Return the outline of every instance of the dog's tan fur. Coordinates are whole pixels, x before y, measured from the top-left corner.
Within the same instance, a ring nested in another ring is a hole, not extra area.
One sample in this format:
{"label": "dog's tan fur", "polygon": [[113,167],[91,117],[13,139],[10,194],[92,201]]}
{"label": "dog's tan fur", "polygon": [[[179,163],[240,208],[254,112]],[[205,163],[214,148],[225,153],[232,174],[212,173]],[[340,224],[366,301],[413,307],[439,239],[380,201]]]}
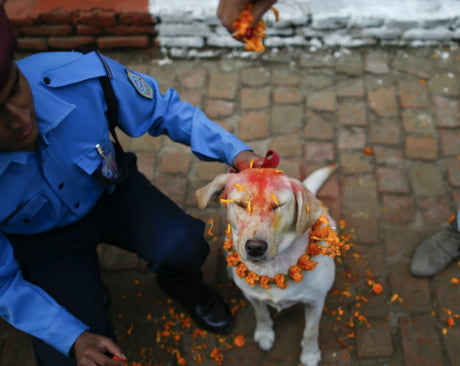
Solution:
{"label": "dog's tan fur", "polygon": [[[299,257],[307,251],[310,228],[322,214],[329,215],[315,196],[316,191],[333,171],[333,166],[318,170],[302,183],[273,169],[248,169],[236,174],[220,174],[212,182],[196,191],[196,200],[199,208],[205,208],[211,199],[217,197],[223,198],[227,211],[227,219],[231,227],[234,247],[247,268],[261,276],[273,277],[279,273],[287,274],[291,266],[296,264]],[[332,285],[335,273],[335,266],[332,258],[320,255],[313,258],[318,264],[314,270],[304,272],[304,279],[298,283],[290,282],[288,288],[282,290],[273,285],[270,289],[250,285],[232,271],[234,281],[254,307],[256,319],[255,340],[263,350],[270,350],[275,340],[275,335],[267,304],[279,311],[297,303],[306,304],[306,325],[301,343],[302,349],[300,360],[305,366],[317,366],[321,358],[318,342],[319,323],[326,296]],[[251,243],[255,244],[257,250],[251,250]],[[331,225],[335,226],[334,221],[329,217]],[[308,189],[309,184],[312,188],[313,192]]]}

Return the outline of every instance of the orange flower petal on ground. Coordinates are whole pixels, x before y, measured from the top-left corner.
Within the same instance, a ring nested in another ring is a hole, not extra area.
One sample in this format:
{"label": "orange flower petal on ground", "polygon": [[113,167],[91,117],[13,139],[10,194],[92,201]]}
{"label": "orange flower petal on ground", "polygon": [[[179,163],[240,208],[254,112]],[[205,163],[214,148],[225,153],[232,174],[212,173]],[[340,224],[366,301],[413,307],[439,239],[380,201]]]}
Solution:
{"label": "orange flower petal on ground", "polygon": [[374,283],[372,287],[372,292],[378,295],[382,293],[383,291],[383,286],[379,283]]}
{"label": "orange flower petal on ground", "polygon": [[224,356],[222,352],[216,347],[214,348],[213,348],[210,354],[210,357],[219,365],[221,365],[224,359]]}
{"label": "orange flower petal on ground", "polygon": [[448,318],[446,322],[448,327],[451,328],[453,328],[455,326],[455,322],[454,318],[450,317],[452,318]]}
{"label": "orange flower petal on ground", "polygon": [[363,152],[367,155],[374,155],[374,152],[372,148],[370,147],[365,147],[363,150]]}
{"label": "orange flower petal on ground", "polygon": [[233,342],[235,346],[240,347],[244,346],[245,344],[245,336],[241,334],[235,337],[234,342]]}

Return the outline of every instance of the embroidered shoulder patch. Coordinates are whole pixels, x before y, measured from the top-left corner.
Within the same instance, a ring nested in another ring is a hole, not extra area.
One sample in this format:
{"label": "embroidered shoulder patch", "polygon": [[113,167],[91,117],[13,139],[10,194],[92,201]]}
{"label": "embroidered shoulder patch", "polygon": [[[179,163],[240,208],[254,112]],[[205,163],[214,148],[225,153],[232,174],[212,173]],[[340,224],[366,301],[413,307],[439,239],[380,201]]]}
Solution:
{"label": "embroidered shoulder patch", "polygon": [[153,99],[153,91],[151,86],[139,75],[127,69],[126,71],[128,76],[128,78],[138,93],[142,96],[149,99]]}

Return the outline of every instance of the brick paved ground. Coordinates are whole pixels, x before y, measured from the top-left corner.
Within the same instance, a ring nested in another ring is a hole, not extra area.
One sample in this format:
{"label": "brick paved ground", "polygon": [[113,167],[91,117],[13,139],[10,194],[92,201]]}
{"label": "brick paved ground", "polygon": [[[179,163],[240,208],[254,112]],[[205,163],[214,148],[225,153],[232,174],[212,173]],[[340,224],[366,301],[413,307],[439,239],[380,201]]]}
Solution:
{"label": "brick paved ground", "polygon": [[[380,48],[274,54],[252,60],[233,58],[210,61],[178,61],[161,66],[144,53],[132,52],[112,55],[135,69],[155,75],[163,88],[176,87],[184,99],[201,106],[207,114],[249,143],[262,155],[267,149],[275,149],[282,157],[280,168],[293,177],[304,178],[313,168],[334,162],[339,164],[338,172],[319,193],[335,218],[346,220],[346,231],[351,232],[357,245],[338,265],[336,284],[329,296],[321,327],[320,344],[323,351],[323,365],[395,366],[460,365],[460,326],[447,329],[448,312],[460,313],[460,286],[449,283],[452,277],[460,277],[458,262],[431,280],[410,277],[408,267],[412,252],[420,240],[444,226],[460,200],[460,137],[459,70],[460,50],[429,48],[412,49]],[[136,140],[122,138],[126,147],[138,153],[141,168],[149,178],[189,212],[206,220],[214,218],[214,236],[210,238],[212,253],[205,267],[206,280],[218,287],[235,309],[237,322],[235,330],[225,338],[199,333],[180,316],[180,307],[170,301],[158,290],[154,276],[146,271],[144,263],[128,253],[101,246],[104,279],[110,291],[110,313],[116,327],[120,344],[134,365],[175,365],[177,353],[185,358],[188,365],[217,365],[208,355],[217,346],[224,354],[223,365],[257,365],[296,366],[299,355],[299,342],[303,325],[302,307],[294,307],[274,316],[278,339],[270,352],[261,352],[252,340],[254,324],[252,310],[244,301],[240,292],[227,281],[220,245],[222,240],[223,212],[217,205],[200,212],[193,205],[194,190],[225,170],[222,164],[200,162],[183,147],[164,139],[141,138]],[[30,344],[25,336],[0,322],[0,366],[33,365]],[[383,283],[384,292],[378,296],[369,291],[368,279]],[[233,338],[240,333],[247,337],[244,347],[233,346]]]}

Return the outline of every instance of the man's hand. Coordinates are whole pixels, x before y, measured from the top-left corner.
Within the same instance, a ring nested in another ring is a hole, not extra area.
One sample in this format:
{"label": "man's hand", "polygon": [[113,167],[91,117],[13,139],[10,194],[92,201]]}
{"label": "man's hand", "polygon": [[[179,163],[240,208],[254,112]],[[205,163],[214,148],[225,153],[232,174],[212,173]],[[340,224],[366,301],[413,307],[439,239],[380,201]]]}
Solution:
{"label": "man's hand", "polygon": [[[73,352],[78,366],[123,366],[127,360],[126,357],[115,343],[111,339],[89,332],[83,332],[76,340],[73,346]],[[113,358],[106,355],[108,354],[113,355]]]}
{"label": "man's hand", "polygon": [[241,152],[237,155],[235,157],[233,161],[233,167],[238,171],[249,168],[250,167],[256,168],[260,168],[262,166],[264,159],[265,158],[251,151],[247,150]]}
{"label": "man's hand", "polygon": [[245,9],[248,4],[252,2],[253,3],[253,7],[254,25],[256,25],[262,17],[278,0],[219,0],[217,14],[223,26],[227,29],[230,34],[233,34],[235,30],[234,29],[232,23],[239,18],[241,10]]}

